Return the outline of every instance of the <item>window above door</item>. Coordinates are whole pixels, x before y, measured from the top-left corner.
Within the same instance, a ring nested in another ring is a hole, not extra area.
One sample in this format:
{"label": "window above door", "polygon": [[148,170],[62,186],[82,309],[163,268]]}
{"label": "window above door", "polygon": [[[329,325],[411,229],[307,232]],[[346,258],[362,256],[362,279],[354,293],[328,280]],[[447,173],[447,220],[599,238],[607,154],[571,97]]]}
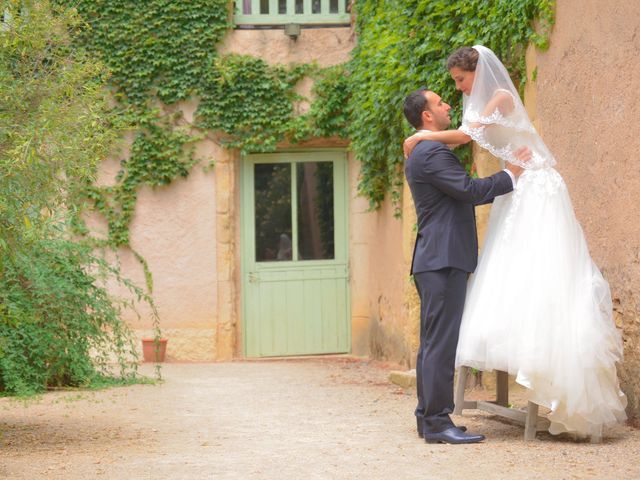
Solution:
{"label": "window above door", "polygon": [[329,24],[346,25],[350,24],[350,0],[236,0],[235,7],[235,24],[256,26],[265,25],[280,25],[295,23],[302,25]]}

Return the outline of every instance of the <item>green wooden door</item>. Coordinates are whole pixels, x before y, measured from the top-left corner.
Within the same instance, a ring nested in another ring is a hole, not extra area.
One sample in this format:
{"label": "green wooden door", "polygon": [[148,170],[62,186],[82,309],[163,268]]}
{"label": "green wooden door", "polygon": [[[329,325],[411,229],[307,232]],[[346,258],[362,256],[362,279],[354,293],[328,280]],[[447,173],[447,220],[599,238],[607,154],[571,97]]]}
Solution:
{"label": "green wooden door", "polygon": [[243,324],[245,355],[252,357],[339,353],[350,352],[350,322],[348,292],[346,156],[344,152],[323,151],[250,155],[243,159],[241,212],[242,218],[241,244],[242,248]]}

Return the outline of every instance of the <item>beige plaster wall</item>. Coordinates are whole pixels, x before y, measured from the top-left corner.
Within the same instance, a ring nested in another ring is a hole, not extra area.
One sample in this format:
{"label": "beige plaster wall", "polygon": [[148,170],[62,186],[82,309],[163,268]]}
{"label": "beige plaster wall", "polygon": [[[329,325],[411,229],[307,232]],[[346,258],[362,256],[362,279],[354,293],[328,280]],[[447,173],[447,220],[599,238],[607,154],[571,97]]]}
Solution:
{"label": "beige plaster wall", "polygon": [[[472,151],[475,167],[478,177],[483,178],[494,174],[501,169],[501,164],[499,159],[480,147],[474,142],[472,146]],[[484,243],[484,239],[491,209],[491,204],[476,206],[476,220],[478,235],[479,248],[481,249]]]}
{"label": "beige plaster wall", "polygon": [[405,294],[411,293],[414,288],[409,279],[410,262],[405,261],[405,247],[403,239],[406,234],[415,236],[410,227],[407,233],[403,227],[406,216],[399,219],[394,217],[394,207],[388,199],[379,211],[375,213],[370,232],[371,241],[369,255],[371,277],[369,298],[370,304],[370,325],[369,340],[370,356],[383,360],[392,360],[409,366],[415,363],[411,351],[412,332],[415,326],[407,313]]}
{"label": "beige plaster wall", "polygon": [[[134,217],[130,227],[132,249],[144,257],[153,275],[153,296],[159,312],[164,336],[169,339],[168,358],[186,360],[209,360],[214,359],[218,334],[218,312],[226,307],[220,296],[224,289],[220,267],[224,265],[217,257],[216,238],[223,234],[219,225],[218,210],[225,202],[217,202],[216,191],[217,175],[212,171],[205,171],[205,166],[213,157],[226,155],[209,140],[198,144],[197,154],[203,161],[191,171],[188,179],[178,179],[167,186],[154,189],[148,187],[140,188]],[[124,276],[141,286],[145,285],[143,268],[130,249],[121,249],[118,253],[118,260]],[[126,311],[124,315],[138,337],[152,336],[150,310],[146,304],[139,304],[137,308],[140,318],[132,311]],[[114,161],[103,164],[102,177],[104,183],[113,178]],[[95,230],[104,230],[104,220],[95,214],[90,221]],[[126,297],[125,289],[113,286],[114,293]]]}
{"label": "beige plaster wall", "polygon": [[369,334],[371,326],[371,310],[370,293],[373,281],[371,265],[370,250],[376,239],[371,233],[374,227],[374,215],[368,211],[368,201],[357,194],[357,188],[360,164],[354,160],[353,155],[349,155],[348,160],[349,190],[349,252],[350,296],[352,327],[352,354],[360,356],[368,356],[370,351],[370,343]]}
{"label": "beige plaster wall", "polygon": [[[621,374],[633,411],[639,410],[640,386],[637,374],[640,363],[638,296],[640,284],[640,228],[634,220],[638,218],[637,194],[640,178],[632,162],[640,142],[635,135],[638,113],[634,95],[638,88],[640,64],[635,59],[640,43],[634,8],[619,0],[604,11],[596,0],[558,0],[557,21],[548,53],[529,51],[528,64],[538,67],[537,81],[528,85],[527,106],[542,134],[559,161],[558,167],[568,184],[594,258],[611,284],[618,323],[624,330],[626,360]],[[154,293],[165,334],[169,339],[168,356],[174,360],[214,360],[242,356],[241,295],[239,277],[239,154],[221,150],[214,142],[207,140],[197,146],[204,165],[213,157],[217,162],[214,170],[207,172],[196,166],[189,177],[162,188],[141,190],[132,229],[132,245],[148,260],[156,284]],[[349,158],[350,203],[349,210],[352,353],[402,362],[413,368],[418,341],[418,300],[408,275],[414,238],[415,215],[408,190],[403,194],[402,219],[395,219],[393,207],[387,202],[380,212],[368,212],[368,201],[357,196],[359,165]],[[226,38],[219,51],[259,56],[271,63],[312,62],[325,66],[346,61],[355,41],[349,28],[304,29],[297,42],[287,38],[281,30],[233,31]],[[129,251],[119,254],[125,274],[143,284],[142,270]],[[496,160],[477,156],[478,172],[483,177],[498,169]],[[144,307],[142,320],[127,317],[140,336],[149,334],[150,326]],[[104,162],[103,182],[108,183],[117,170],[117,163]],[[337,146],[335,141],[318,140],[307,146]],[[182,107],[188,120],[196,106],[195,101]],[[488,211],[487,207],[479,213],[480,235]],[[311,84],[307,81],[301,88],[308,93]],[[105,229],[93,218],[97,230]]]}
{"label": "beige plaster wall", "polygon": [[302,28],[301,33],[297,40],[290,39],[282,29],[250,30],[234,30],[227,35],[218,50],[223,54],[229,53],[244,54],[259,57],[272,64],[308,63],[314,60],[321,67],[329,66],[348,61],[349,53],[355,45],[353,33],[351,27],[337,27],[335,28]]}
{"label": "beige plaster wall", "polygon": [[535,100],[536,125],[558,162],[557,168],[567,183],[577,215],[586,234],[592,257],[610,283],[617,325],[622,328],[625,348],[625,361],[620,371],[623,387],[629,398],[629,412],[637,416],[640,412],[640,244],[640,175],[636,158],[640,149],[640,105],[637,100],[640,83],[640,22],[637,2],[610,0],[603,9],[603,2],[596,0],[558,0],[555,24],[548,52],[530,52],[529,59],[534,60],[537,67],[537,80],[530,87],[529,100]]}
{"label": "beige plaster wall", "polygon": [[409,276],[415,233],[415,212],[408,187],[403,190],[400,219],[395,216],[396,209],[388,198],[379,211],[372,212],[366,199],[357,196],[359,165],[352,161],[351,186],[351,288],[353,353],[357,355],[367,355],[373,358],[401,363],[410,368],[415,367],[415,355],[419,340],[419,303],[414,286]]}

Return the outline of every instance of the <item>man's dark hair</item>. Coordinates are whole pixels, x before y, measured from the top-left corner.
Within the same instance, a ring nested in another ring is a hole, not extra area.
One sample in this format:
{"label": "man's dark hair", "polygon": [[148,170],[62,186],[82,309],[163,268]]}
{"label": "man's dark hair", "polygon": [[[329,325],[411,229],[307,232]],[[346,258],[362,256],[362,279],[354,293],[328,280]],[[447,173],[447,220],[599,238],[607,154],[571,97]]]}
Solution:
{"label": "man's dark hair", "polygon": [[424,93],[428,89],[423,87],[411,93],[405,98],[404,105],[404,114],[409,123],[416,129],[420,129],[422,126],[422,112],[426,110],[430,110],[427,100]]}

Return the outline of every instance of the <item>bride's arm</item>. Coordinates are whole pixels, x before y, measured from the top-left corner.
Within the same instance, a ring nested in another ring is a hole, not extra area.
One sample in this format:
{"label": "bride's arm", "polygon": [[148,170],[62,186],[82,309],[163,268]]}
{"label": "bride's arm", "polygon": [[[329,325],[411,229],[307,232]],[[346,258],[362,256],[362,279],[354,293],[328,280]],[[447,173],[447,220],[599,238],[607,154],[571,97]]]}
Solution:
{"label": "bride's arm", "polygon": [[[460,130],[446,130],[435,132],[432,131],[428,132],[424,131],[418,132],[406,139],[403,144],[404,157],[407,158],[415,147],[419,141],[428,140],[441,142],[451,146],[455,146],[468,143],[472,138]],[[497,110],[505,116],[511,113],[515,107],[515,100],[510,92],[502,89],[498,89],[487,103],[481,115],[485,117],[490,116]],[[476,128],[481,127],[481,123],[474,123],[470,126]]]}
{"label": "bride's arm", "polygon": [[[512,95],[509,91],[502,89],[497,89],[493,96],[487,103],[482,111],[481,117],[491,117],[497,110],[503,117],[508,115],[515,109],[515,101]],[[494,122],[488,123],[482,122],[478,122],[468,123],[471,128],[489,127]]]}
{"label": "bride's arm", "polygon": [[403,148],[406,159],[415,147],[418,142],[425,140],[435,141],[447,144],[448,145],[456,145],[468,143],[472,138],[460,130],[443,130],[445,131],[431,132],[418,132],[406,139],[403,144]]}
{"label": "bride's arm", "polygon": [[483,110],[482,116],[490,116],[497,110],[504,116],[505,116],[511,113],[515,107],[515,102],[513,96],[509,91],[501,89],[497,89],[492,98],[488,101]]}

